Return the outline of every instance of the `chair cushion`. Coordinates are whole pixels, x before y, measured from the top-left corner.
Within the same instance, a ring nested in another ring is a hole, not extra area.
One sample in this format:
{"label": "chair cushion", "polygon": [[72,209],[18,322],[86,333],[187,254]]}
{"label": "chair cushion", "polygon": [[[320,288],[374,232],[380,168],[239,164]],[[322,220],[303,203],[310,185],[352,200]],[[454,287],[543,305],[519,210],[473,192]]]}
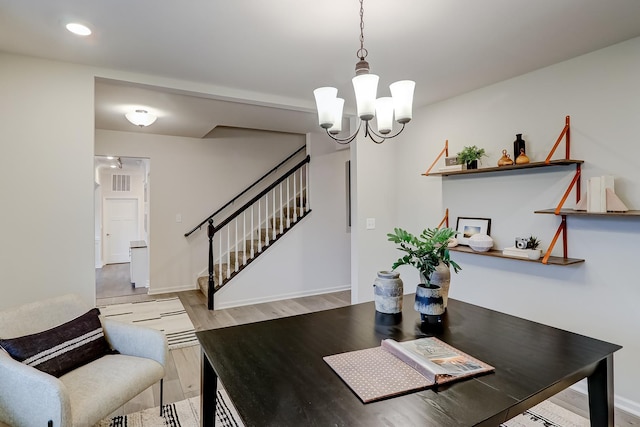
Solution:
{"label": "chair cushion", "polygon": [[10,339],[0,339],[0,346],[6,350],[14,359],[54,376],[59,377],[72,370],[113,352],[105,338],[99,317],[100,311],[96,308],[70,321],[51,329],[38,333]]}
{"label": "chair cushion", "polygon": [[70,372],[61,377],[60,380],[68,391],[74,426],[91,426],[109,415],[115,410],[160,380],[164,375],[164,367],[159,363],[150,359],[139,357],[118,354],[105,356]]}

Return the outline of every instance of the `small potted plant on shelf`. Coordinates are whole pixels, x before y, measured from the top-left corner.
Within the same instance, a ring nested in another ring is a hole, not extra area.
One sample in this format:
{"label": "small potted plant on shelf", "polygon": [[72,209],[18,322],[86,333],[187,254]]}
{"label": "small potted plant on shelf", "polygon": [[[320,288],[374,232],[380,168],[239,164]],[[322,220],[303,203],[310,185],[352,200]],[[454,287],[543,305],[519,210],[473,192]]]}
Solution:
{"label": "small potted plant on shelf", "polygon": [[479,148],[474,145],[472,146],[465,146],[461,152],[457,153],[458,161],[461,164],[466,164],[467,169],[477,169],[478,162],[483,156],[487,156],[484,148]]}
{"label": "small potted plant on shelf", "polygon": [[462,269],[455,261],[451,260],[448,246],[449,240],[455,236],[456,231],[449,228],[441,228],[425,229],[418,237],[400,228],[394,228],[394,233],[387,234],[388,240],[399,245],[398,249],[406,253],[393,264],[392,270],[402,265],[412,265],[419,271],[422,283],[418,285],[416,296],[416,310],[424,314],[418,307],[418,294],[439,288],[439,293],[442,299],[443,311],[446,307],[450,280],[450,267],[457,273]]}
{"label": "small potted plant on shelf", "polygon": [[539,249],[540,241],[537,237],[531,235],[528,239],[527,242],[528,257],[532,260],[536,260],[540,258],[541,256],[541,249]]}

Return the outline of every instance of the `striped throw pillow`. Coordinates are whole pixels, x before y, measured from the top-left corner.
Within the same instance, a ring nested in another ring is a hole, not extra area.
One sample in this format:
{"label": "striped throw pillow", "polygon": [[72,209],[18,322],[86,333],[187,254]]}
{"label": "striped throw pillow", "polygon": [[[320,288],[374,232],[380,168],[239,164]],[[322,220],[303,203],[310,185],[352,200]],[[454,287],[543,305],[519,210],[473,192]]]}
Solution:
{"label": "striped throw pillow", "polygon": [[31,335],[9,339],[0,339],[0,347],[7,351],[12,358],[54,376],[59,377],[74,369],[97,359],[106,354],[114,354],[105,338],[99,317],[100,311],[96,308],[68,322],[51,329]]}

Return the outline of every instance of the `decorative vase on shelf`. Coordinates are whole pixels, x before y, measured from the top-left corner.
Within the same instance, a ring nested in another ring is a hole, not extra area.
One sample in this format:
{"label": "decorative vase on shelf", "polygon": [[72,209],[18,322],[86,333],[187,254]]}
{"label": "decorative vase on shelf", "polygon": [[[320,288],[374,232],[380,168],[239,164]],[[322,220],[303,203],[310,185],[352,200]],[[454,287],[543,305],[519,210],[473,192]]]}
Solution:
{"label": "decorative vase on shelf", "polygon": [[479,233],[471,236],[468,240],[468,244],[471,249],[477,252],[485,252],[489,250],[493,247],[494,242],[492,238],[485,234],[479,234]]}
{"label": "decorative vase on shelf", "polygon": [[530,161],[528,157],[525,153],[524,148],[521,148],[521,149],[520,153],[516,159],[515,163],[519,165],[526,164],[528,164]]}
{"label": "decorative vase on shelf", "polygon": [[503,150],[502,151],[502,156],[499,160],[498,162],[498,166],[504,166],[513,165],[513,161],[507,153],[506,149],[505,149]]}
{"label": "decorative vase on shelf", "polygon": [[414,306],[415,310],[421,314],[421,319],[424,323],[429,320],[427,316],[439,316],[443,314],[445,310],[440,287],[436,285],[420,283],[416,289],[415,302]]}
{"label": "decorative vase on shelf", "polygon": [[478,161],[476,160],[472,160],[474,161],[468,162],[466,164],[467,169],[477,169],[478,167]]}
{"label": "decorative vase on shelf", "polygon": [[450,286],[451,275],[450,268],[444,263],[440,262],[437,266],[435,270],[431,275],[428,281],[432,284],[440,287],[442,296],[444,309],[446,310],[448,299],[448,294]]}
{"label": "decorative vase on shelf", "polygon": [[403,283],[398,272],[391,271],[379,271],[373,285],[374,287],[374,299],[376,311],[381,313],[390,314],[400,313],[402,311],[403,293]]}
{"label": "decorative vase on shelf", "polygon": [[522,138],[522,134],[516,134],[516,139],[513,144],[514,148],[514,158],[517,159],[517,158],[521,153],[522,152],[526,153],[526,149],[525,142]]}

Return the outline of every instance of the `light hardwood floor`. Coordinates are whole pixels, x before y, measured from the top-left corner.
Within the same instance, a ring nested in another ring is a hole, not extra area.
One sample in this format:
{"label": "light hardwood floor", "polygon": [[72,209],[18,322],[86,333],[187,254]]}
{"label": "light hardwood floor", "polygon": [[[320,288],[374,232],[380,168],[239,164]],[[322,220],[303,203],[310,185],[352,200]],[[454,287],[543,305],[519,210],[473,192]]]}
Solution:
{"label": "light hardwood floor", "polygon": [[[141,295],[98,299],[97,305],[102,305],[133,301],[139,301],[178,295],[197,330],[211,329],[307,313],[315,311],[340,307],[350,304],[350,295],[348,291],[308,297],[213,311],[207,310],[205,297],[198,290],[173,294],[149,296]],[[200,380],[201,358],[200,349],[198,345],[170,351],[167,372],[164,382],[164,402],[169,403],[200,395]],[[549,400],[588,419],[588,403],[586,395],[567,389]],[[159,405],[159,385],[155,385],[130,401],[113,414],[114,416],[134,412]],[[640,426],[640,419],[616,409],[616,426]]]}

